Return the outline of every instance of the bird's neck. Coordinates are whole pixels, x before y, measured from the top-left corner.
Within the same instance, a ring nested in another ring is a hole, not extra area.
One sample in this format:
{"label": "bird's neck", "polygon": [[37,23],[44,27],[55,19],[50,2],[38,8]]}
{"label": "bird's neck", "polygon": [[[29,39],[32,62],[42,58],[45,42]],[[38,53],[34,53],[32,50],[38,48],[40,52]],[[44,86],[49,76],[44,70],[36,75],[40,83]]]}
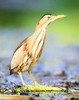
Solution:
{"label": "bird's neck", "polygon": [[31,36],[33,36],[32,40],[34,40],[33,43],[34,45],[32,47],[33,52],[32,52],[35,57],[38,55],[39,55],[39,54],[41,51],[43,47],[45,41],[46,31],[46,26],[41,26],[43,27],[37,26],[35,31],[33,35]]}
{"label": "bird's neck", "polygon": [[37,37],[43,38],[41,37],[45,36],[47,27],[47,25],[44,25],[42,26],[38,25],[35,30],[34,34],[35,38],[39,38]]}

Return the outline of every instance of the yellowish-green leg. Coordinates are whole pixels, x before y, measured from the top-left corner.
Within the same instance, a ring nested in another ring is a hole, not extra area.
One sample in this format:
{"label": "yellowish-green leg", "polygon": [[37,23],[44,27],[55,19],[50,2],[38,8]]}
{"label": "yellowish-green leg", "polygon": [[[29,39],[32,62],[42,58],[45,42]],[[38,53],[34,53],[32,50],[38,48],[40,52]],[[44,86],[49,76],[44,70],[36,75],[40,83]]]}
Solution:
{"label": "yellowish-green leg", "polygon": [[36,86],[40,86],[40,85],[36,80],[34,76],[32,75],[31,71],[28,71],[28,73],[33,81],[35,85]]}
{"label": "yellowish-green leg", "polygon": [[52,87],[44,85],[40,85],[36,80],[34,76],[32,75],[31,71],[28,71],[28,73],[33,81],[35,85],[35,87],[33,86],[28,88],[31,90],[31,89],[34,90],[40,90],[38,91],[43,90],[47,91],[46,90],[58,91],[63,90],[61,88],[57,87]]}
{"label": "yellowish-green leg", "polygon": [[33,87],[33,86],[26,85],[23,79],[21,72],[18,72],[19,75],[21,79],[22,83],[24,89],[28,89],[30,92],[30,90],[34,90]]}
{"label": "yellowish-green leg", "polygon": [[22,76],[21,72],[18,72],[19,75],[21,79],[22,83],[23,86],[27,86],[24,81]]}
{"label": "yellowish-green leg", "polygon": [[40,85],[35,79],[31,73],[32,72],[28,72],[32,80],[34,81],[35,85],[35,86],[26,85],[22,77],[22,76],[21,72],[18,72],[19,75],[21,79],[22,83],[22,84],[24,87],[23,88],[27,90],[27,88],[30,92],[31,90],[34,91],[39,90],[37,91],[46,90],[44,91],[48,90],[57,91],[61,91],[62,89],[58,87],[54,87],[44,86]]}
{"label": "yellowish-green leg", "polygon": [[32,75],[31,71],[28,71],[28,73],[33,81],[35,85],[36,86],[29,86],[28,89],[31,90],[39,90],[37,91],[45,90],[46,92],[46,90],[59,91],[62,89],[57,87],[52,87],[44,85],[40,85],[36,80],[34,76]]}

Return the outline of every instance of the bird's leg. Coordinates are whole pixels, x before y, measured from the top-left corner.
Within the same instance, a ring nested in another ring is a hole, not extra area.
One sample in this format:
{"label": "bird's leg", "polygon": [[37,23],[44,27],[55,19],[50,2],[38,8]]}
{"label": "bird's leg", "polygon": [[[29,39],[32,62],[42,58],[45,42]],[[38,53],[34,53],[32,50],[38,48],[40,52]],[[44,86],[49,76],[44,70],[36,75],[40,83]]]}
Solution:
{"label": "bird's leg", "polygon": [[33,81],[35,85],[36,86],[40,86],[40,85],[36,80],[34,76],[32,75],[31,71],[28,71],[28,73]]}
{"label": "bird's leg", "polygon": [[27,86],[24,81],[22,76],[21,72],[18,72],[19,75],[21,79],[22,83],[23,86]]}

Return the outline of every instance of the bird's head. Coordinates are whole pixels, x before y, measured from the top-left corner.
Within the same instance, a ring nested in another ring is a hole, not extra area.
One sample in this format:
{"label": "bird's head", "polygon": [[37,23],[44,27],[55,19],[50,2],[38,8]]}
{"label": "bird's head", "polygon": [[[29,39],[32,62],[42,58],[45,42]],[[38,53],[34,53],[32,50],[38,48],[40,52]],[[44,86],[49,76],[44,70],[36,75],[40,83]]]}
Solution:
{"label": "bird's head", "polygon": [[54,15],[50,14],[46,14],[40,19],[39,24],[40,26],[44,25],[48,25],[49,24],[57,19],[65,17],[67,15]]}

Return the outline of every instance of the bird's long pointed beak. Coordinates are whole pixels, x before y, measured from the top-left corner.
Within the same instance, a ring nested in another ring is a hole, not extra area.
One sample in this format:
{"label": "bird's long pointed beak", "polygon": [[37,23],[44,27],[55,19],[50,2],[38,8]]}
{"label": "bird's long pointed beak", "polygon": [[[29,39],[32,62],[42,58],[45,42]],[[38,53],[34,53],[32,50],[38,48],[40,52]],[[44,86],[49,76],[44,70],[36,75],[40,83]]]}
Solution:
{"label": "bird's long pointed beak", "polygon": [[50,20],[53,21],[60,18],[66,17],[68,15],[51,15],[51,16]]}
{"label": "bird's long pointed beak", "polygon": [[68,15],[57,15],[56,17],[57,19],[60,18],[66,17]]}

